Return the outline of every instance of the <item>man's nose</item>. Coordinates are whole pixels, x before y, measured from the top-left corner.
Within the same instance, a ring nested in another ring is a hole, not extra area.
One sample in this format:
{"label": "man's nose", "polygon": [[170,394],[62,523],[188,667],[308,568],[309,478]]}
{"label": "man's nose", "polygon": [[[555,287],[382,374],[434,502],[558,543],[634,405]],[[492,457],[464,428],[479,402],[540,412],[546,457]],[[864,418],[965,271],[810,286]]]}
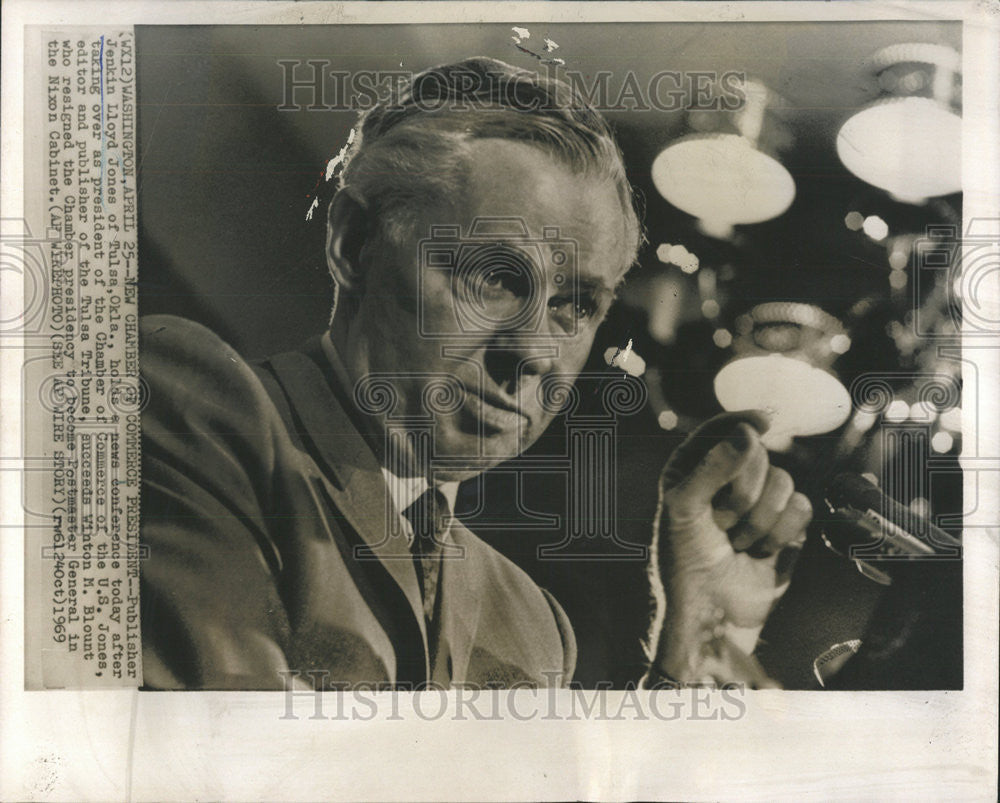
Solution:
{"label": "man's nose", "polygon": [[499,384],[514,389],[526,377],[543,375],[553,370],[559,358],[560,345],[557,338],[526,335],[522,330],[517,332],[507,331],[498,332],[492,339],[486,351],[486,368],[491,378]]}

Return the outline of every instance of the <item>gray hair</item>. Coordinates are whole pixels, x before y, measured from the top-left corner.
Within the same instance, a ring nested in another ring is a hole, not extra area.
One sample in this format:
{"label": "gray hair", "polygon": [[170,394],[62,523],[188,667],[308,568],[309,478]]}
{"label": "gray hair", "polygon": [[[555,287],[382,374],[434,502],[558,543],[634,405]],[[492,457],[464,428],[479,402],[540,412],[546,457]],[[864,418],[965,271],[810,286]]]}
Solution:
{"label": "gray hair", "polygon": [[385,235],[397,242],[412,230],[416,213],[430,201],[460,198],[471,139],[499,138],[528,142],[546,151],[575,172],[614,182],[621,202],[628,253],[622,255],[626,268],[634,263],[643,239],[634,193],[628,181],[621,152],[606,121],[568,83],[482,56],[428,69],[397,87],[389,99],[362,113],[340,177],[340,189],[349,186],[372,213]]}

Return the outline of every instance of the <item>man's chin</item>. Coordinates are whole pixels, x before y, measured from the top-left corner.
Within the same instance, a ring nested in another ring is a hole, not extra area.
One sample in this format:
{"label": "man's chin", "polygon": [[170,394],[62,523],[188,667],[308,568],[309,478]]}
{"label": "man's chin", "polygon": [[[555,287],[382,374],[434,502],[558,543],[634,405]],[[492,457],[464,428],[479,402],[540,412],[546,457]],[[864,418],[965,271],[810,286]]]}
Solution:
{"label": "man's chin", "polygon": [[433,456],[431,460],[434,479],[445,482],[470,479],[506,461],[516,458],[531,442],[516,430],[481,436],[456,431],[441,434],[435,439]]}

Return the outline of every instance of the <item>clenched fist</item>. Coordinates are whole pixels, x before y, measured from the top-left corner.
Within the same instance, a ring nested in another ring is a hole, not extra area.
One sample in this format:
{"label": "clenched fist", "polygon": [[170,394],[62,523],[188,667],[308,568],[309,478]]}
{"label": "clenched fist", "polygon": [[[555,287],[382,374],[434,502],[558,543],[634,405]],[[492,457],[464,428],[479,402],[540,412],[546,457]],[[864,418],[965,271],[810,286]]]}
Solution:
{"label": "clenched fist", "polygon": [[774,686],[751,655],[766,618],[788,585],[791,558],[801,547],[813,512],[807,497],[795,491],[791,477],[784,470],[771,466],[760,436],[769,426],[763,413],[745,412],[719,415],[698,428],[672,455],[660,476],[659,505],[654,525],[652,571],[654,588],[662,582],[665,608],[653,634],[652,681],[661,675],[678,682],[705,683],[743,682],[753,686]]}

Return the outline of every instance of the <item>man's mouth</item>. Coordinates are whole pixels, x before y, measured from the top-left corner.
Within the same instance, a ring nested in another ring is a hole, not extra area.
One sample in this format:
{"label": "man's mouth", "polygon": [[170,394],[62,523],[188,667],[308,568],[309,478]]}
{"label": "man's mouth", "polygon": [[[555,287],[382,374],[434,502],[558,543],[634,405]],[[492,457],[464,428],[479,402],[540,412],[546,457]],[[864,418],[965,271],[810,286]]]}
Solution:
{"label": "man's mouth", "polygon": [[516,400],[489,391],[481,392],[469,389],[467,392],[465,409],[476,420],[483,423],[489,428],[497,430],[507,430],[529,423],[529,418],[521,410]]}

